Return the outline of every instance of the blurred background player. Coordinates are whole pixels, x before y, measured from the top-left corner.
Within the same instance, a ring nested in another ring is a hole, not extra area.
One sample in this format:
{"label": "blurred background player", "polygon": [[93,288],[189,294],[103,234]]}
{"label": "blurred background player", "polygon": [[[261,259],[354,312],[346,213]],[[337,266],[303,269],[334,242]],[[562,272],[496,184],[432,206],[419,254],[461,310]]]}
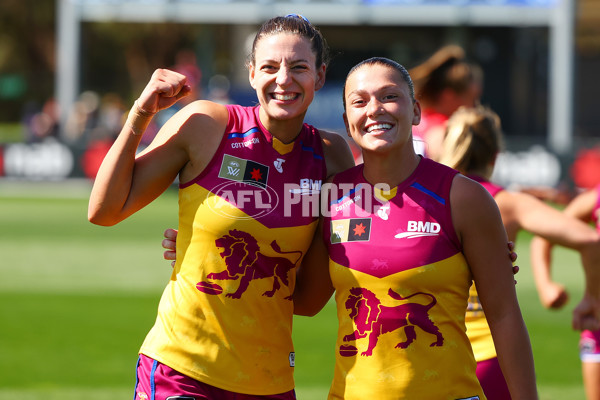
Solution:
{"label": "blurred background player", "polygon": [[[493,197],[498,205],[509,240],[515,241],[519,231],[524,230],[543,237],[557,244],[579,251],[589,287],[580,305],[574,312],[574,326],[580,330],[584,325],[597,326],[600,309],[592,307],[600,297],[600,238],[596,232],[584,223],[562,213],[529,194],[518,192],[512,192],[490,182],[497,155],[502,150],[502,135],[500,119],[496,113],[482,106],[472,108],[463,107],[457,110],[447,122],[446,134],[443,143],[441,162],[457,170],[483,185]],[[498,361],[489,325],[481,306],[475,285],[472,286],[467,315],[467,333],[471,342],[478,364],[477,375],[489,400],[506,400],[510,398]]]}
{"label": "blurred background player", "polygon": [[[564,286],[552,280],[551,276],[552,254],[552,243],[541,237],[537,236],[532,239],[531,245],[531,262],[541,303],[547,308],[556,309],[560,308],[566,304],[568,296]],[[588,400],[600,400],[600,330],[583,330],[581,334],[579,346],[583,380],[586,394]],[[590,189],[586,190],[574,198],[564,209],[564,214],[587,223],[593,222],[597,232],[600,232],[600,185]]]}
{"label": "blurred background player", "polygon": [[421,103],[422,115],[421,123],[413,129],[416,152],[434,160],[439,160],[445,129],[445,123],[455,110],[462,106],[472,107],[478,104],[483,91],[483,72],[480,67],[467,61],[464,50],[458,45],[448,45],[441,48],[423,63],[409,70],[414,83],[416,99]]}

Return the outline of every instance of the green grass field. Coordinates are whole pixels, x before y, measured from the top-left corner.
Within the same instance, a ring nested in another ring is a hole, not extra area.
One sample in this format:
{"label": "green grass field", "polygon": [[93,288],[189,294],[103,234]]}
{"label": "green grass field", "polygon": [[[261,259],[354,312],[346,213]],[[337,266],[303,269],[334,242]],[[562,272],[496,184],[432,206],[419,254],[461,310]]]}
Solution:
{"label": "green grass field", "polygon": [[[177,224],[177,200],[175,192],[169,191],[148,207],[117,226],[108,228],[93,226],[86,219],[88,186],[66,187],[44,184],[25,188],[0,182],[0,400],[80,400],[129,399],[133,398],[134,370],[138,348],[154,320],[159,297],[171,270],[169,263],[163,260],[160,244],[163,230]],[[521,270],[517,277],[519,298],[532,340],[540,393],[543,400],[584,399],[577,348],[578,334],[570,329],[570,314],[581,294],[582,274],[577,254],[567,250],[556,251],[556,277],[570,289],[572,299],[564,311],[550,312],[540,307],[532,280],[528,257],[528,236],[524,235],[516,242]],[[297,393],[300,400],[325,400],[332,374],[336,324],[335,306],[330,303],[317,317],[296,317],[294,324]]]}

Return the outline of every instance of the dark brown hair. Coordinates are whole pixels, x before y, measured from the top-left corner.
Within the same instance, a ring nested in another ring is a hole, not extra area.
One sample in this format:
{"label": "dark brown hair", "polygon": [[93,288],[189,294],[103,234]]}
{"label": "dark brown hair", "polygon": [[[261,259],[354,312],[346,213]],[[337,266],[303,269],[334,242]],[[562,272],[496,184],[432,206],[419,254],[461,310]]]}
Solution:
{"label": "dark brown hair", "polygon": [[316,57],[316,69],[320,68],[322,64],[328,65],[329,61],[329,48],[321,32],[304,17],[297,14],[290,14],[286,16],[280,16],[272,18],[267,21],[261,26],[254,39],[250,54],[247,61],[249,65],[254,65],[255,61],[255,52],[258,42],[264,37],[281,33],[286,33],[299,35],[310,41],[312,50]]}

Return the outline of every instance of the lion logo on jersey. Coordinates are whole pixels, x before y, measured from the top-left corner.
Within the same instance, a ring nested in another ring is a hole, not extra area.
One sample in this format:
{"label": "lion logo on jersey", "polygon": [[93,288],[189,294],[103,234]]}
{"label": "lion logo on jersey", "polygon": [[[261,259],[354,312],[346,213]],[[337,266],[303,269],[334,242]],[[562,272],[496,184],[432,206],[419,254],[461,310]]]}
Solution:
{"label": "lion logo on jersey", "polygon": [[406,341],[398,343],[395,348],[406,349],[416,338],[415,326],[426,332],[435,336],[436,340],[430,346],[442,346],[444,339],[439,329],[431,320],[428,313],[431,308],[436,305],[437,301],[433,295],[421,292],[417,292],[404,298],[390,288],[388,294],[392,299],[403,301],[418,295],[424,295],[431,298],[431,302],[424,305],[417,303],[406,303],[391,307],[383,306],[374,293],[365,288],[355,287],[350,290],[350,294],[345,303],[345,307],[350,311],[349,315],[356,327],[355,331],[342,339],[346,342],[368,337],[368,349],[360,354],[364,356],[371,356],[380,335],[403,328],[406,336]]}
{"label": "lion logo on jersey", "polygon": [[[214,241],[216,246],[224,249],[220,254],[226,265],[226,269],[220,272],[207,274],[207,278],[213,280],[241,280],[236,292],[225,294],[230,298],[239,299],[246,290],[252,280],[268,278],[273,278],[273,285],[272,289],[263,293],[264,296],[271,297],[280,289],[283,283],[284,287],[289,285],[288,273],[295,268],[302,256],[302,251],[295,251],[283,252],[275,240],[271,244],[272,249],[281,254],[298,254],[297,259],[293,262],[284,257],[273,257],[262,254],[256,239],[246,232],[238,230],[230,230],[229,233]],[[221,288],[217,284],[205,281],[198,283],[197,289],[208,294],[220,294]],[[291,295],[285,298],[291,300]]]}

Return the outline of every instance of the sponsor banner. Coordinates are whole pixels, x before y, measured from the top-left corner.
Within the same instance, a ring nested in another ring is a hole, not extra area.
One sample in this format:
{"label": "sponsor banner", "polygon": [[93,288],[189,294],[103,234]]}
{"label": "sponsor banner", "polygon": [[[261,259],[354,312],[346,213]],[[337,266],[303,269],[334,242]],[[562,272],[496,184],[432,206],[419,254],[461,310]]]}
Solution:
{"label": "sponsor banner", "polygon": [[14,178],[20,178],[34,180],[60,180],[71,176],[74,166],[74,157],[70,148],[64,144],[54,140],[47,140],[43,142],[29,144],[23,143],[9,144],[4,146],[0,160],[3,164],[0,169],[4,176]]}

